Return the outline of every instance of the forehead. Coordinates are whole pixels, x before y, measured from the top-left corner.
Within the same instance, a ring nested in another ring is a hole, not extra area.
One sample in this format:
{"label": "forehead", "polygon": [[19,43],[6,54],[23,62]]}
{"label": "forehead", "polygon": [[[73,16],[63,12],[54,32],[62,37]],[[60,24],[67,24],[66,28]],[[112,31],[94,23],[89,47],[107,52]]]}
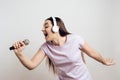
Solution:
{"label": "forehead", "polygon": [[44,26],[47,25],[51,24],[51,21],[49,20],[45,20],[44,25]]}

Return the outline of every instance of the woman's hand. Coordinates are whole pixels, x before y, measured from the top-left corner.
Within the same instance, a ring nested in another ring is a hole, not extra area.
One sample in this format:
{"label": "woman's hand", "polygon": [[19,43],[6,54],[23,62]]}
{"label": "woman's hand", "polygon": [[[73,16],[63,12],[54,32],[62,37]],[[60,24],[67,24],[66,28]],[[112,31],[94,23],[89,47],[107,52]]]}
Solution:
{"label": "woman's hand", "polygon": [[85,42],[81,50],[87,54],[87,55],[96,60],[100,62],[105,65],[110,66],[115,64],[114,60],[110,58],[106,59],[103,58],[100,53],[99,53],[95,50],[92,48]]}
{"label": "woman's hand", "polygon": [[18,54],[22,52],[25,47],[25,43],[24,45],[23,41],[20,40],[20,41],[15,42],[13,45],[14,49],[15,47],[14,51],[17,55]]}
{"label": "woman's hand", "polygon": [[105,59],[105,61],[104,65],[109,66],[116,64],[115,63],[113,59],[109,58],[107,59]]}

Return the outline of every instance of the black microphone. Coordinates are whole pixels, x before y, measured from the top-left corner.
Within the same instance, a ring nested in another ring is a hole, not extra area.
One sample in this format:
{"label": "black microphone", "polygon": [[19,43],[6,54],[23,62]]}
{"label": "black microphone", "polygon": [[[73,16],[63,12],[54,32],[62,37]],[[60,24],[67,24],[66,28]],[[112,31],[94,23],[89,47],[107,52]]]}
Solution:
{"label": "black microphone", "polygon": [[[22,42],[26,45],[28,45],[30,41],[27,39],[26,39]],[[13,50],[15,49],[14,46],[12,46],[8,49]]]}

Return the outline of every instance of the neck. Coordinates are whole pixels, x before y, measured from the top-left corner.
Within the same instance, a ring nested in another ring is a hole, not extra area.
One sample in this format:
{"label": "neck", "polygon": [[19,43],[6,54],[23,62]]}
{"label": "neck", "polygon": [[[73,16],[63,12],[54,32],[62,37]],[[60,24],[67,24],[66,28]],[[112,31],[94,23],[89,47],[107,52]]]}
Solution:
{"label": "neck", "polygon": [[67,37],[65,35],[64,37],[60,36],[55,36],[57,37],[53,39],[52,42],[53,44],[57,46],[61,46],[64,45],[67,39]]}

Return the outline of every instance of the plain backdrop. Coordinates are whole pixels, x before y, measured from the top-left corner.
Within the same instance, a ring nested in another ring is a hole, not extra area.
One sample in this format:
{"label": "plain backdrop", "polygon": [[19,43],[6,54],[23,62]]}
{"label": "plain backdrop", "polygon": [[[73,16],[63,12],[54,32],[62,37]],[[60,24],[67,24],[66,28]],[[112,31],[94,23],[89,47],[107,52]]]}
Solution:
{"label": "plain backdrop", "polygon": [[29,70],[24,67],[19,61],[13,52],[9,50],[9,48],[15,41],[20,40],[28,39],[30,40],[30,44],[25,48],[24,53],[27,57],[31,58],[40,47],[43,43],[45,40],[42,32],[41,31],[45,19],[51,16],[57,16],[63,19],[64,22],[69,32],[77,34],[83,37],[89,44],[92,47],[96,50],[105,58],[109,57],[114,59],[116,63],[116,65],[112,66],[106,66],[94,60],[86,55],[85,56],[86,62],[87,62],[86,66],[87,66],[92,76],[93,80],[119,80],[120,78],[120,42],[119,44],[120,38],[120,1],[118,0],[0,0],[0,80],[57,80],[57,76],[54,76],[49,70],[46,64],[46,60],[43,61],[38,67],[33,70]]}

